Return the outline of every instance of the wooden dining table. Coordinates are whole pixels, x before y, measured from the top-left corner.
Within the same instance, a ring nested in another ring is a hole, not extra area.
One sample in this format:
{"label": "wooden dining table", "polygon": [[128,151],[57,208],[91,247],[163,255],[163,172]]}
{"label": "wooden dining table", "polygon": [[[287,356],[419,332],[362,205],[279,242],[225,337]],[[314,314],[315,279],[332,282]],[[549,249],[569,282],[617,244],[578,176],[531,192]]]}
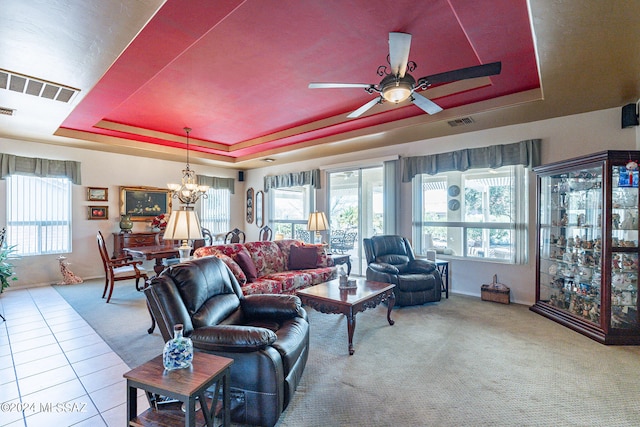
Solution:
{"label": "wooden dining table", "polygon": [[162,260],[169,258],[175,258],[179,256],[179,252],[177,247],[162,245],[157,246],[145,246],[124,248],[122,249],[135,258],[144,258],[148,260],[156,259],[155,260],[154,270],[157,275],[161,273],[165,267]]}

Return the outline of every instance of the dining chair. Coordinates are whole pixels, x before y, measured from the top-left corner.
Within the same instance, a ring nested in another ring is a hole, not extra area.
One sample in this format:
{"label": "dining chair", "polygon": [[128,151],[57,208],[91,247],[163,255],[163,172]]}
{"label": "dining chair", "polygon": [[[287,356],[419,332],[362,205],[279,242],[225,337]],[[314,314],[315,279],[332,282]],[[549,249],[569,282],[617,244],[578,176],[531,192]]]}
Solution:
{"label": "dining chair", "polygon": [[246,238],[245,233],[237,228],[234,228],[234,229],[228,232],[225,237],[224,242],[225,244],[230,243],[245,243]]}
{"label": "dining chair", "polygon": [[259,236],[259,240],[262,241],[268,241],[272,240],[272,234],[273,234],[272,230],[269,226],[265,226],[260,229]]}
{"label": "dining chair", "polygon": [[[135,261],[129,256],[114,258],[110,258],[106,246],[102,233],[98,230],[97,237],[98,246],[105,273],[105,284],[102,297],[104,299],[108,289],[107,303],[109,303],[111,298],[115,282],[118,281],[135,279],[136,289],[141,292],[148,277],[145,268],[141,266],[144,261]],[[140,286],[140,279],[143,279],[143,286]]]}

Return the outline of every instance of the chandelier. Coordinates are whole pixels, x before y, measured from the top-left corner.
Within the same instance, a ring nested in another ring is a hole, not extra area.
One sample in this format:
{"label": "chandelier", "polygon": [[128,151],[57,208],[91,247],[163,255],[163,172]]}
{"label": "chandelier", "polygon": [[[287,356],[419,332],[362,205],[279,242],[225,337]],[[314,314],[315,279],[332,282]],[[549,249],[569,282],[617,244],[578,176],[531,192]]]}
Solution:
{"label": "chandelier", "polygon": [[207,198],[206,193],[209,187],[209,186],[197,184],[196,175],[194,171],[190,169],[189,158],[189,135],[192,128],[184,127],[187,137],[186,147],[187,157],[186,168],[182,170],[182,175],[181,184],[171,183],[167,184],[169,189],[172,191],[172,197],[177,199],[184,204],[189,205],[194,204],[198,201],[200,197]]}

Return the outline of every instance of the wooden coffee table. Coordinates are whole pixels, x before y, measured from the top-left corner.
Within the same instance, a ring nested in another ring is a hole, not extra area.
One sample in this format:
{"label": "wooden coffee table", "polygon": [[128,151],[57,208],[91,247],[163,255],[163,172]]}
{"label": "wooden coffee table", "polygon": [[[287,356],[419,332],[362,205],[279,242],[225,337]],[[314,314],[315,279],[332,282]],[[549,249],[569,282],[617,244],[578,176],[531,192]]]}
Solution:
{"label": "wooden coffee table", "polygon": [[322,313],[335,314],[344,314],[347,318],[349,355],[354,355],[353,336],[356,325],[355,317],[357,313],[375,307],[384,301],[388,301],[387,319],[389,324],[393,326],[394,322],[390,317],[392,309],[395,303],[394,284],[376,282],[363,279],[357,279],[357,288],[344,290],[339,289],[339,283],[337,279],[297,291],[297,294],[303,303]]}

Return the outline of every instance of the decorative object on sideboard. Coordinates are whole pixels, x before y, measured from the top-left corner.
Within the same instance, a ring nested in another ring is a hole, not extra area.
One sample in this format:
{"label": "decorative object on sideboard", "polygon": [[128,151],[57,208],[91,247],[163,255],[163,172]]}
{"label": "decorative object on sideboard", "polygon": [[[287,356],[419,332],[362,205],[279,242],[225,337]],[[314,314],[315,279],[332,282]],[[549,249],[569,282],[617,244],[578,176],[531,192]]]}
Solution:
{"label": "decorative object on sideboard", "polygon": [[133,222],[132,222],[129,214],[121,214],[119,225],[121,232],[126,233],[131,233],[131,231],[133,227]]}
{"label": "decorative object on sideboard", "polygon": [[163,231],[166,229],[168,221],[169,215],[167,214],[162,214],[153,218],[150,225],[152,229],[152,231],[157,232]]}
{"label": "decorative object on sideboard", "polygon": [[206,198],[208,197],[206,193],[209,188],[207,185],[198,185],[195,171],[190,169],[189,158],[190,151],[189,148],[189,135],[192,129],[187,127],[184,128],[186,135],[186,151],[187,155],[186,164],[186,168],[182,170],[182,178],[180,184],[174,183],[169,183],[168,186],[172,193],[172,197],[177,199],[184,204],[189,205],[195,204],[201,197]]}

